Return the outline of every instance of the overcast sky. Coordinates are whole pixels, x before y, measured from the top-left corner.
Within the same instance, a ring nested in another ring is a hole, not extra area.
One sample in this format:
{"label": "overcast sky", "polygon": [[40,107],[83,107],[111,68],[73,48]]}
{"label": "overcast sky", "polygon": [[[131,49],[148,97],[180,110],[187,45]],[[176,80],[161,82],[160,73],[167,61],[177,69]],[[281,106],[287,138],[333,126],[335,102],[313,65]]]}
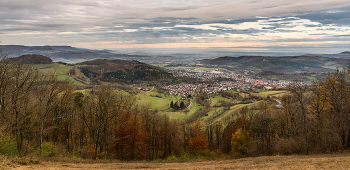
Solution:
{"label": "overcast sky", "polygon": [[327,52],[332,53],[350,50],[350,0],[102,0],[98,1],[84,0],[0,0],[0,40],[3,45],[67,45],[95,49],[117,49],[121,50],[140,49],[150,50],[171,49],[179,50],[184,49],[217,49],[237,51],[276,51]]}

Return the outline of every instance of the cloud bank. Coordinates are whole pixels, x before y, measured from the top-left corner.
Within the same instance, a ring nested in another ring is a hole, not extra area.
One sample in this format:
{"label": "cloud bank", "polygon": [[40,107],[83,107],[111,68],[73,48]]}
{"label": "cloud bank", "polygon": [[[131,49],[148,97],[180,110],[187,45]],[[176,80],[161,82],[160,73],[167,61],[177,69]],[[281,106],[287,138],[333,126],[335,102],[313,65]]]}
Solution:
{"label": "cloud bank", "polygon": [[198,48],[253,49],[274,51],[289,48],[297,50],[307,47],[312,48],[331,48],[343,50],[350,46],[350,1],[344,0],[244,0],[173,0],[169,1],[159,0],[103,0],[99,1],[79,0],[75,1],[65,0],[48,1],[44,0],[1,0],[0,5],[0,36],[3,44],[40,45],[68,45],[89,48],[110,48],[114,49],[133,48],[152,48],[156,49],[163,48]]}

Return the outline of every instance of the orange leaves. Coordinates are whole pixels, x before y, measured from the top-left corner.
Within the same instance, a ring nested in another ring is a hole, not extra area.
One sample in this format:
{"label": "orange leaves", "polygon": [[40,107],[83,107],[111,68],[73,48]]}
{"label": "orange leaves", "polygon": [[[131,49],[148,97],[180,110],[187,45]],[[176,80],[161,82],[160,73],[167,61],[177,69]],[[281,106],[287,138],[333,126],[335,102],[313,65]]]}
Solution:
{"label": "orange leaves", "polygon": [[120,159],[126,160],[145,159],[146,154],[145,156],[146,147],[145,140],[147,136],[145,129],[144,131],[143,123],[141,117],[136,114],[124,113],[121,118],[119,118],[120,123],[119,123],[115,129],[116,136],[115,141],[115,148],[117,156]]}
{"label": "orange leaves", "polygon": [[192,128],[193,134],[194,132],[194,137],[189,139],[189,148],[191,151],[192,152],[202,150],[208,147],[208,143],[205,135],[203,130],[202,129],[202,121],[198,118],[196,122],[194,124]]}
{"label": "orange leaves", "polygon": [[239,118],[236,118],[235,123],[232,127],[232,131],[235,132],[237,132],[235,131],[241,128],[243,128],[243,130],[246,130],[248,126],[249,123],[248,120],[245,119],[241,117],[237,117]]}
{"label": "orange leaves", "polygon": [[206,135],[204,133],[200,133],[202,134],[199,134],[195,137],[190,139],[189,142],[189,147],[191,151],[192,152],[200,150],[202,150],[208,147],[208,143],[206,139]]}

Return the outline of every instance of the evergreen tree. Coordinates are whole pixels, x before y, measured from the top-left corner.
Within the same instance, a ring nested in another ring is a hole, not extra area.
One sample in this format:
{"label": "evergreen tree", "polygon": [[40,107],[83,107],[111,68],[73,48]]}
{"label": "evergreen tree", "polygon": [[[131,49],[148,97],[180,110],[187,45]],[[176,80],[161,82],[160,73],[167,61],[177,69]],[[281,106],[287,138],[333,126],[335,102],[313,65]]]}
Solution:
{"label": "evergreen tree", "polygon": [[181,109],[185,107],[184,103],[185,102],[181,101],[180,106]]}

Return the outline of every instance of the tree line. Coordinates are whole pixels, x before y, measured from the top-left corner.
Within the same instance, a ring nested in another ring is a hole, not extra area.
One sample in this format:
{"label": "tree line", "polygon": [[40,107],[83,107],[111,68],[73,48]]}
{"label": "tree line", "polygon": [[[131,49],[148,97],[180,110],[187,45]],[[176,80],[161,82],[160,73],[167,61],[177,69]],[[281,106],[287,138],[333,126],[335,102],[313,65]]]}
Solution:
{"label": "tree line", "polygon": [[[162,158],[190,149],[195,151],[198,146],[191,138],[196,138],[197,134],[201,135],[201,140],[205,139],[199,125],[195,130],[184,124],[174,121],[170,121],[168,117],[149,112],[148,108],[136,105],[134,97],[130,95],[126,95],[106,85],[99,85],[92,94],[76,91],[71,83],[58,80],[54,74],[42,74],[36,69],[27,65],[8,60],[4,57],[0,59],[0,142],[2,150],[5,146],[14,146],[18,156],[22,157],[37,152],[41,155],[46,154],[48,148],[53,148],[61,153],[73,154],[85,158],[99,159],[103,157],[115,158],[125,160],[145,159],[150,160]],[[190,140],[193,144],[188,144]]]}
{"label": "tree line", "polygon": [[[59,81],[54,74],[41,74],[38,70],[27,65],[1,58],[0,63],[0,135],[1,145],[7,145],[12,144],[16,147],[17,155],[22,157],[36,152],[41,155],[45,155],[49,148],[63,153],[91,159],[112,158],[123,160],[147,160],[162,159],[171,156],[180,156],[186,153],[202,153],[208,151],[218,154],[235,154],[248,156],[282,154],[299,154],[320,153],[345,149],[350,147],[350,88],[349,82],[350,70],[336,72],[326,80],[313,87],[306,87],[296,83],[289,88],[290,92],[281,97],[282,107],[278,109],[273,109],[267,100],[260,101],[258,107],[253,110],[246,107],[242,108],[232,120],[225,124],[219,121],[204,126],[200,118],[191,122],[171,120],[166,116],[151,112],[147,107],[135,105],[135,97],[117,91],[109,86],[102,84],[95,89],[91,94],[75,90],[74,86],[68,82]],[[210,107],[203,95],[196,98],[198,103],[203,102],[205,109],[209,111]]]}
{"label": "tree line", "polygon": [[329,75],[325,81],[318,82],[315,86],[310,87],[302,86],[297,82],[289,87],[289,93],[285,94],[281,97],[282,106],[277,109],[272,108],[266,99],[260,102],[257,110],[245,109],[239,112],[239,116],[235,121],[231,135],[231,152],[249,156],[283,154],[304,154],[333,152],[350,148],[350,105],[348,101],[350,101],[350,70],[348,70],[339,71]]}

